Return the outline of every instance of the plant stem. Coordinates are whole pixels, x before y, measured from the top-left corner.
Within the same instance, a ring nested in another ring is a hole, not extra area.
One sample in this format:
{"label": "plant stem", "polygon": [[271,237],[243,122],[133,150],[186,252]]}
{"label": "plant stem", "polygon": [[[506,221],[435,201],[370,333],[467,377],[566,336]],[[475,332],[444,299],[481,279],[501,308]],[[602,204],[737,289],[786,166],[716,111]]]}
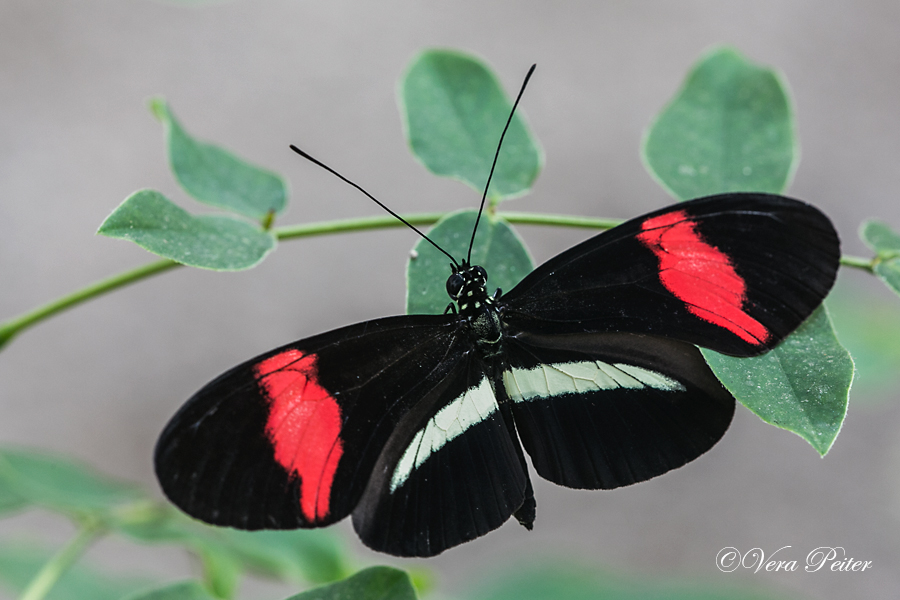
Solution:
{"label": "plant stem", "polygon": [[0,324],[0,348],[21,331],[47,318],[92,298],[113,290],[181,265],[174,261],[167,259],[162,259],[102,280],[55,300],[17,317]]}
{"label": "plant stem", "polygon": [[874,259],[851,256],[842,256],[839,263],[844,266],[857,268],[873,273],[874,271]]}
{"label": "plant stem", "polygon": [[[368,217],[318,222],[316,223],[277,227],[272,230],[278,239],[282,240],[319,235],[395,227],[404,227],[403,223],[389,215],[373,217]],[[426,225],[435,223],[447,213],[441,212],[433,213],[419,213],[401,216],[411,224],[416,225]]]}
{"label": "plant stem", "polygon": [[535,213],[509,212],[504,211],[497,214],[511,223],[517,224],[540,225],[575,227],[598,229],[610,229],[622,223],[622,220],[612,219],[605,219],[573,216],[567,215],[558,215]]}
{"label": "plant stem", "polygon": [[[169,259],[162,259],[102,280],[0,324],[0,348],[23,330],[78,304],[111,291],[181,265]],[[330,221],[273,228],[273,234],[280,240],[319,235],[403,226],[401,222],[389,215]],[[587,227],[609,227],[612,221],[560,215],[547,215],[524,213],[503,213],[511,222],[526,224],[561,225]],[[432,225],[447,213],[436,212],[404,215],[405,219],[413,225]]]}
{"label": "plant stem", "polygon": [[[21,331],[43,320],[90,299],[181,265],[169,259],[162,259],[102,280],[0,324],[0,348]],[[402,223],[392,216],[379,216],[319,222],[273,228],[272,232],[280,241],[309,236],[395,227],[403,227]],[[614,227],[623,221],[614,219],[603,219],[563,215],[503,211],[497,214],[513,224],[541,225],[607,229]],[[433,224],[446,214],[441,212],[402,215],[412,225],[426,225]],[[873,271],[873,260],[858,257],[846,256],[841,258],[841,265]]]}
{"label": "plant stem", "polygon": [[[395,227],[402,227],[403,223],[389,215],[329,221],[274,228],[273,232],[279,240],[283,240],[325,234]],[[504,212],[496,213],[511,223],[520,224],[578,227],[601,229],[607,229],[620,224],[622,220],[590,218],[566,215],[556,215],[540,213]],[[401,216],[412,225],[431,225],[447,214],[442,212],[435,213],[419,213]]]}
{"label": "plant stem", "polygon": [[42,600],[69,568],[76,562],[91,543],[105,531],[99,520],[93,519],[83,523],[76,536],[44,565],[32,579],[20,596],[19,600]]}

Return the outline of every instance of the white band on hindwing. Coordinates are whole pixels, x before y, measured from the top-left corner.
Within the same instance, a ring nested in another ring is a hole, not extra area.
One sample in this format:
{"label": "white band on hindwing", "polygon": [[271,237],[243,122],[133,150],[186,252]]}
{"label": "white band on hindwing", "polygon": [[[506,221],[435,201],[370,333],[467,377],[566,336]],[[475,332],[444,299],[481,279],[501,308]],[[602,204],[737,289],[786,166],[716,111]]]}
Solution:
{"label": "white band on hindwing", "polygon": [[487,379],[483,378],[478,386],[469,389],[435,414],[427,423],[425,427],[417,432],[398,463],[391,480],[390,488],[391,494],[408,479],[409,475],[434,453],[472,426],[487,419],[495,412],[499,410],[493,391]]}
{"label": "white band on hindwing", "polygon": [[685,387],[679,382],[663,374],[640,367],[623,363],[610,364],[600,361],[583,361],[552,364],[542,364],[530,369],[513,368],[504,372],[503,383],[510,398],[519,402],[526,401],[536,398],[543,398],[596,391],[622,389],[641,389],[650,388],[662,391],[685,391]]}

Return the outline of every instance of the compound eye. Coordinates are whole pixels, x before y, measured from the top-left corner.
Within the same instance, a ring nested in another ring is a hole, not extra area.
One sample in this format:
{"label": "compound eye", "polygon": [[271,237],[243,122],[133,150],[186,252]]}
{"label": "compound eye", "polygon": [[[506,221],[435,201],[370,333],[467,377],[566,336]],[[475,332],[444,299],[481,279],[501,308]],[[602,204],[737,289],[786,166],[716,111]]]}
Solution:
{"label": "compound eye", "polygon": [[482,281],[482,282],[486,282],[488,277],[487,278],[487,273],[485,269],[483,267],[479,266],[475,266],[474,269],[475,271]]}
{"label": "compound eye", "polygon": [[454,273],[449,276],[446,284],[446,288],[448,293],[453,300],[457,299],[464,284],[464,277],[459,273]]}

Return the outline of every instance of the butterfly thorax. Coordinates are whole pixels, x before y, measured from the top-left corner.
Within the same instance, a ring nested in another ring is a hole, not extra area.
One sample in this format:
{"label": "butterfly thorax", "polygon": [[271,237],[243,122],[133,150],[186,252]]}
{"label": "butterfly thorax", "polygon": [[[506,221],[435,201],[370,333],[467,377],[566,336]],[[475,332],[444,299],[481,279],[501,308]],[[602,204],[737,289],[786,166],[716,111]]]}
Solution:
{"label": "butterfly thorax", "polygon": [[500,351],[500,342],[502,338],[502,331],[498,310],[493,298],[488,295],[486,287],[487,273],[481,266],[473,265],[468,265],[464,263],[462,267],[452,273],[447,282],[447,290],[449,295],[457,304],[459,314],[467,321],[475,342],[488,357]]}

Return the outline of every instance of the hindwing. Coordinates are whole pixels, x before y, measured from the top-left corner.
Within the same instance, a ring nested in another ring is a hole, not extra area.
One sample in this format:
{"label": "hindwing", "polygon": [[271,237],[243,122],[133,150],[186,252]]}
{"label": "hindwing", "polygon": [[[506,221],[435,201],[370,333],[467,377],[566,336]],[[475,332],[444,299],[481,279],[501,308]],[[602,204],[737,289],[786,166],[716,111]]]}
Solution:
{"label": "hindwing", "polygon": [[531,493],[523,458],[510,422],[505,419],[482,360],[473,350],[402,419],[378,460],[361,501],[353,514],[354,527],[365,544],[375,549],[400,556],[432,556],[446,549],[482,535],[498,527],[520,508]]}
{"label": "hindwing", "polygon": [[588,334],[544,335],[521,332],[507,338],[508,365],[502,378],[522,443],[539,475],[558,484],[574,488],[609,489],[644,481],[686,464],[711,448],[727,430],[735,410],[735,400],[713,375],[695,346],[674,340],[633,334]]}

